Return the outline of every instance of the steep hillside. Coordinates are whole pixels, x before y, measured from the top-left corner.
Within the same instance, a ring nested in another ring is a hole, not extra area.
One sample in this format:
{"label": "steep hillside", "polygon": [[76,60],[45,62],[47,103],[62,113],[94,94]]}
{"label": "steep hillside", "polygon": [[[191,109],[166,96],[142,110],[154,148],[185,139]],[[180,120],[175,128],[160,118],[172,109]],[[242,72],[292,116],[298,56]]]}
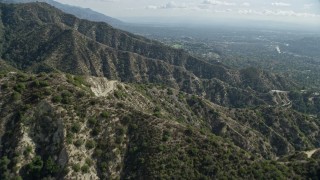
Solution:
{"label": "steep hillside", "polygon": [[[273,161],[267,161],[258,156],[260,152],[257,148],[255,154],[249,153],[220,137],[213,135],[211,130],[219,121],[224,134],[233,133],[241,133],[241,128],[235,129],[232,123],[243,124],[234,121],[224,113],[225,109],[200,98],[168,88],[153,85],[127,84],[95,77],[86,77],[58,74],[49,74],[29,75],[21,73],[10,72],[1,74],[0,109],[0,143],[1,169],[0,174],[2,179],[9,179],[20,176],[24,179],[61,178],[105,179],[170,178],[196,179],[229,178],[245,179],[274,178],[293,178],[316,177],[317,173],[307,168],[318,168],[318,164],[314,160],[304,163],[294,162],[289,166]],[[203,116],[212,115],[210,123]],[[258,141],[252,148],[262,140],[254,139]],[[250,134],[258,133],[253,130]],[[234,109],[235,114],[239,110]]]}
{"label": "steep hillside", "polygon": [[104,23],[98,23],[78,19],[71,15],[66,14],[44,3],[33,3],[18,5],[8,5],[2,4],[3,44],[2,57],[11,64],[20,69],[27,69],[32,72],[59,70],[65,72],[76,74],[102,76],[112,79],[127,82],[157,83],[180,89],[188,93],[194,93],[201,95],[219,104],[240,107],[245,106],[271,103],[267,92],[272,89],[280,89],[285,90],[294,87],[293,83],[287,81],[281,77],[261,71],[245,71],[241,72],[230,69],[220,64],[211,64],[191,56],[182,50],[178,50],[165,46],[158,42],[115,29]]}

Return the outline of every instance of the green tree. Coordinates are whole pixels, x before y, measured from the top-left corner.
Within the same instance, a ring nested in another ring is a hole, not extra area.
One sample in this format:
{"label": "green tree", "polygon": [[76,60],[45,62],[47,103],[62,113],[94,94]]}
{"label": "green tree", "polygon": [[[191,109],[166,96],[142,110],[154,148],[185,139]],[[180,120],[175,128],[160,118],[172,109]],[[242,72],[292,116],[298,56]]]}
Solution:
{"label": "green tree", "polygon": [[26,166],[26,171],[27,175],[31,178],[37,179],[39,178],[41,174],[41,170],[42,170],[44,164],[41,157],[39,156],[35,156],[32,161],[31,163]]}

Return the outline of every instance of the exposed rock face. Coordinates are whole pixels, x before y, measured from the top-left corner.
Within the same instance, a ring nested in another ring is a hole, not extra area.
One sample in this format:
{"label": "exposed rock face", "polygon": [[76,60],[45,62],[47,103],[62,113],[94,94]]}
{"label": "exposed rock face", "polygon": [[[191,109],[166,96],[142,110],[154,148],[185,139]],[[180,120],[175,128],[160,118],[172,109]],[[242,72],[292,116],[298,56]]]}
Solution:
{"label": "exposed rock face", "polygon": [[88,82],[91,86],[91,91],[96,95],[94,96],[101,97],[106,97],[113,92],[116,86],[117,81],[110,81],[105,78],[101,77],[90,77],[89,79],[88,77]]}

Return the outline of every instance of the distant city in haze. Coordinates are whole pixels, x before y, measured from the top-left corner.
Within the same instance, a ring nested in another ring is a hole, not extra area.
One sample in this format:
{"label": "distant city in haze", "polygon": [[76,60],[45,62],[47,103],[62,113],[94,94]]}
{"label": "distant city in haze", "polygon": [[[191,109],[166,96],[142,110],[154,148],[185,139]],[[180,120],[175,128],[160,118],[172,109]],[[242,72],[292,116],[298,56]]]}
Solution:
{"label": "distant city in haze", "polygon": [[210,23],[229,21],[232,23],[235,22],[267,22],[276,22],[281,23],[285,22],[289,24],[303,24],[316,27],[320,26],[320,0],[285,0],[275,1],[262,0],[258,1],[250,0],[181,0],[169,1],[147,0],[63,0],[57,0],[57,1],[65,4],[74,5],[86,8],[90,8],[94,10],[109,16],[114,17],[127,22],[138,23],[164,23],[173,24],[177,23],[190,24],[203,24],[210,25]]}

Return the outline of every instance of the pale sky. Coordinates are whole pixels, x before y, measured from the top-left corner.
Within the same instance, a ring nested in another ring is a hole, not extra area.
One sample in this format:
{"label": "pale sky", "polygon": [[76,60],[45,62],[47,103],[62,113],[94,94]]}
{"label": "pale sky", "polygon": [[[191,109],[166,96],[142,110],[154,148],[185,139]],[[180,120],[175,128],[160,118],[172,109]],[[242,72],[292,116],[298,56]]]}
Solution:
{"label": "pale sky", "polygon": [[140,17],[154,19],[160,18],[169,19],[183,19],[192,21],[203,20],[203,21],[212,20],[220,18],[237,18],[261,20],[294,21],[305,22],[320,25],[320,0],[240,0],[176,0],[172,1],[160,0],[55,0],[61,3],[89,8],[115,18],[124,19]]}

